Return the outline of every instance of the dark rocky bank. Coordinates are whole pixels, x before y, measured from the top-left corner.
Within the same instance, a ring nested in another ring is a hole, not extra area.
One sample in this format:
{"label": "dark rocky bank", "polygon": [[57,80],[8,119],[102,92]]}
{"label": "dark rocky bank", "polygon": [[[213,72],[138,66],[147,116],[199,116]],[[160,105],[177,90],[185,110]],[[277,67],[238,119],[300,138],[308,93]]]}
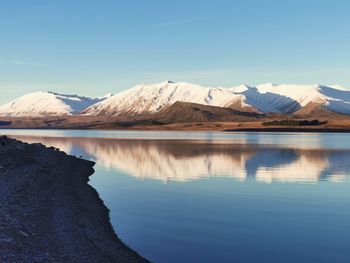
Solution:
{"label": "dark rocky bank", "polygon": [[95,189],[87,184],[89,176],[93,174],[94,163],[71,156],[53,148],[47,148],[40,144],[28,144],[4,137],[0,137],[0,197],[1,201],[0,212],[0,262],[148,262],[122,243],[115,234],[109,220],[109,212],[99,197]]}

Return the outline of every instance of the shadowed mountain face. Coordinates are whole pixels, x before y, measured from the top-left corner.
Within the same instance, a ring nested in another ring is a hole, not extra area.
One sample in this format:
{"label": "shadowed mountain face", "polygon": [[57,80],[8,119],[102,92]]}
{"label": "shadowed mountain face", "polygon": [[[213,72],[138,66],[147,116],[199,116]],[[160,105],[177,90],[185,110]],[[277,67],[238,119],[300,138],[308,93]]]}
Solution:
{"label": "shadowed mountain face", "polygon": [[295,100],[286,96],[281,95],[276,93],[269,92],[263,93],[259,93],[258,89],[254,87],[250,87],[250,88],[241,93],[245,95],[247,104],[251,105],[255,105],[255,108],[262,112],[277,112],[290,114],[295,112],[301,108],[301,105]]}
{"label": "shadowed mountain face", "polygon": [[96,161],[100,165],[112,169],[116,169],[138,178],[160,180],[165,182],[174,181],[183,182],[213,177],[226,177],[243,181],[251,178],[264,183],[278,182],[293,183],[314,183],[320,180],[327,180],[337,182],[347,180],[347,175],[350,170],[350,165],[347,161],[350,156],[350,150],[315,150],[284,148],[246,144],[231,144],[209,143],[205,141],[167,140],[141,140],[90,138],[67,138],[45,137],[11,136],[30,143],[40,142],[48,146],[54,146],[68,153]]}

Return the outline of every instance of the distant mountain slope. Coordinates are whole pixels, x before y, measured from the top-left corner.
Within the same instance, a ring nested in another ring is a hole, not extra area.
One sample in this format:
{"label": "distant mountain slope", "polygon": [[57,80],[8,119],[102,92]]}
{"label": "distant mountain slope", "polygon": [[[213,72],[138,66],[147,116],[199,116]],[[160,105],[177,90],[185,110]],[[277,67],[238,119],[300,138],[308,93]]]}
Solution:
{"label": "distant mountain slope", "polygon": [[331,111],[333,110],[328,109],[324,103],[316,102],[309,102],[309,103],[294,113],[294,115],[299,116],[313,117],[314,118],[324,117],[328,118],[339,117],[341,116],[341,113],[337,113],[336,111]]}
{"label": "distant mountain slope", "polygon": [[264,115],[255,113],[243,112],[228,108],[198,104],[186,102],[180,102],[178,101],[170,106],[163,109],[157,113],[152,116],[153,120],[157,121],[164,124],[173,123],[179,123],[202,122],[213,122],[236,121],[250,121],[255,120]]}
{"label": "distant mountain slope", "polygon": [[279,85],[271,84],[263,84],[255,87],[241,86],[228,89],[235,94],[241,94],[245,96],[245,103],[257,109],[261,112],[268,113],[303,114],[307,113],[309,114],[317,113],[318,110],[322,110],[325,113],[332,112],[342,114],[350,114],[350,91],[339,87],[330,87],[319,85],[303,85],[283,84]]}
{"label": "distant mountain slope", "polygon": [[[249,86],[243,93],[247,98],[246,103],[252,105],[262,112],[269,113],[294,113],[299,114],[307,112],[309,113],[313,112],[317,113],[317,109],[343,114],[350,114],[350,91],[341,88],[330,87],[319,85],[300,85],[284,84],[280,85],[268,84],[263,84],[253,88]],[[231,91],[237,94],[234,87]]]}
{"label": "distant mountain slope", "polygon": [[36,116],[71,115],[78,114],[86,108],[92,105],[101,101],[101,99],[93,99],[85,97],[74,95],[66,95],[50,92],[36,92],[25,95],[6,104],[0,107],[0,116],[4,116],[19,117],[28,116],[32,117]]}
{"label": "distant mountain slope", "polygon": [[228,89],[235,94],[240,94],[245,97],[245,103],[256,109],[261,112],[266,113],[285,113],[289,114],[294,112],[301,108],[301,106],[295,98],[279,92],[278,89],[273,89],[272,85],[270,90],[266,89],[262,89],[263,86],[253,87],[242,85]]}
{"label": "distant mountain slope", "polygon": [[91,115],[116,115],[131,114],[154,113],[159,111],[173,104],[178,101],[195,103],[204,105],[224,107],[230,107],[242,111],[254,111],[250,105],[248,105],[244,102],[245,98],[243,94],[235,94],[224,88],[210,88],[182,82],[178,83],[177,84],[169,81],[156,84],[143,84],[117,94],[100,103],[98,103],[88,108],[84,113]]}

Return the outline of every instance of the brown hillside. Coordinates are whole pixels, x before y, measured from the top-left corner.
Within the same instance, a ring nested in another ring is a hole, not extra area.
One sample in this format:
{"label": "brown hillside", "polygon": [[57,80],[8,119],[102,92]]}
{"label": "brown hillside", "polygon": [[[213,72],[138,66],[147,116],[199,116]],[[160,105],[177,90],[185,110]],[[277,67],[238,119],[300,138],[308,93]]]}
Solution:
{"label": "brown hillside", "polygon": [[254,121],[260,118],[266,116],[264,115],[252,112],[244,112],[240,111],[230,108],[217,107],[185,102],[176,102],[152,116],[152,119],[161,123],[172,123],[195,122],[214,122],[237,121]]}

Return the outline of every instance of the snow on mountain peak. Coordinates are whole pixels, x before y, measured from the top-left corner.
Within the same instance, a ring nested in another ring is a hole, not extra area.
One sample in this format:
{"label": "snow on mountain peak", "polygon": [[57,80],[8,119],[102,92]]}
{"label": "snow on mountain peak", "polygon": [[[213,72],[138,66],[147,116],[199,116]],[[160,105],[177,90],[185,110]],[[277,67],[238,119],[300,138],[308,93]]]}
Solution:
{"label": "snow on mountain peak", "polygon": [[0,107],[0,116],[33,116],[86,114],[87,115],[121,115],[151,113],[157,112],[177,102],[188,102],[212,106],[227,107],[242,111],[256,111],[264,113],[283,113],[292,114],[306,108],[308,112],[321,107],[337,113],[350,114],[350,91],[336,86],[326,86],[315,84],[311,85],[279,84],[268,83],[255,86],[241,85],[229,88],[215,87],[209,87],[183,82],[164,81],[160,83],[150,84],[139,84],[127,90],[95,99],[73,95],[68,95],[51,92],[38,92],[27,94]]}
{"label": "snow on mountain peak", "polygon": [[350,114],[350,98],[348,99],[350,92],[336,89],[315,84],[311,85],[279,84],[268,83],[255,86],[241,85],[227,89],[219,87],[213,88],[182,82],[175,83],[168,81],[154,84],[140,84],[128,90],[119,93],[87,109],[85,113],[92,115],[107,114],[114,115],[132,113],[154,113],[178,101],[233,108],[243,111],[259,111],[265,113],[293,113],[306,106],[312,103],[323,106],[337,112]]}
{"label": "snow on mountain peak", "polygon": [[109,93],[101,97],[98,97],[98,99],[103,100],[113,96],[115,94],[111,93]]}
{"label": "snow on mountain peak", "polygon": [[0,107],[0,116],[31,116],[62,115],[71,115],[79,113],[86,108],[102,100],[97,99],[93,99],[76,95],[70,95],[60,94],[52,92],[43,92],[41,91],[27,94],[4,105]]}
{"label": "snow on mountain peak", "polygon": [[109,98],[102,102],[92,106],[85,111],[88,114],[94,115],[105,114],[115,115],[129,113],[142,113],[147,112],[154,113],[178,101],[185,102],[189,102],[207,105],[226,107],[236,101],[241,100],[241,95],[234,94],[227,89],[206,87],[194,84],[183,82],[174,83],[169,81],[153,84],[140,84],[128,90],[119,93]]}

